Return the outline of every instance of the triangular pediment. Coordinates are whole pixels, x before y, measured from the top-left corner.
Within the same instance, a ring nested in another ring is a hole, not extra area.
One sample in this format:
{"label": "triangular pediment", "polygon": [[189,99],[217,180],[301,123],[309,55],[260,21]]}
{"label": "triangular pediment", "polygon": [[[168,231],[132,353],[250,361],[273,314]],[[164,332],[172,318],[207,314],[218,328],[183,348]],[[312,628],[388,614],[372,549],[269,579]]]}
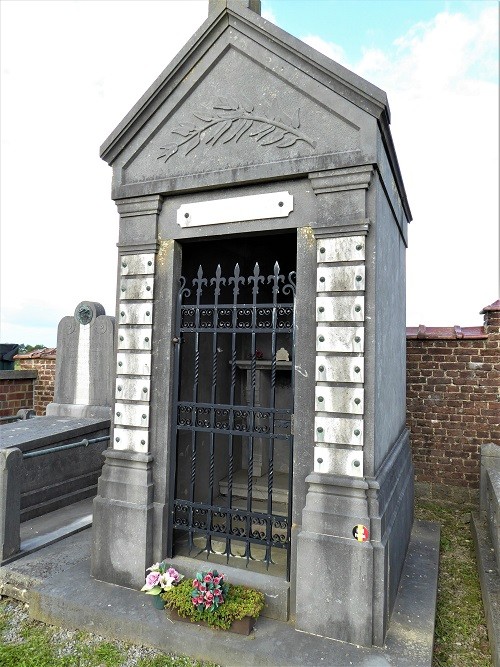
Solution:
{"label": "triangular pediment", "polygon": [[171,111],[165,107],[159,110],[156,127],[150,135],[146,132],[142,143],[123,166],[123,182],[128,184],[148,180],[177,177],[206,171],[210,172],[275,163],[285,160],[310,159],[316,156],[337,153],[347,154],[360,150],[360,125],[363,114],[357,111],[356,122],[320,103],[235,48],[230,47],[224,52],[215,65],[190,88],[180,106]]}
{"label": "triangular pediment", "polygon": [[[114,187],[116,195],[128,196],[140,193],[140,184],[155,183],[147,192],[216,184],[233,181],[277,177],[374,160],[376,147],[375,127],[387,113],[384,93],[247,9],[230,10],[226,7],[218,16],[205,23],[102,146],[101,156],[114,166]],[[208,176],[204,184],[201,174]]]}

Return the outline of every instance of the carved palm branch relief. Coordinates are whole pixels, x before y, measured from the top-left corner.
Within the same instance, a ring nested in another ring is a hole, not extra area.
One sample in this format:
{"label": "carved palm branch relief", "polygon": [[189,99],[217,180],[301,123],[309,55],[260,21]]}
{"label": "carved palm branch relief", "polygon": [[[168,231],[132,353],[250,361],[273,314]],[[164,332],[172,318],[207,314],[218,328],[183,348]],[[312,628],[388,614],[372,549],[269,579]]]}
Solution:
{"label": "carved palm branch relief", "polygon": [[256,113],[253,104],[246,101],[238,102],[229,98],[219,97],[211,108],[205,107],[199,112],[192,112],[200,123],[185,122],[171,130],[171,134],[178,135],[179,139],[171,142],[160,148],[162,152],[156,159],[163,159],[165,163],[183,147],[185,157],[201,143],[207,145],[214,146],[219,142],[223,144],[236,143],[245,135],[254,138],[258,145],[263,146],[274,145],[279,148],[288,148],[301,141],[315,149],[315,142],[299,131],[300,125],[300,111],[299,107],[291,116],[281,110],[273,109]]}

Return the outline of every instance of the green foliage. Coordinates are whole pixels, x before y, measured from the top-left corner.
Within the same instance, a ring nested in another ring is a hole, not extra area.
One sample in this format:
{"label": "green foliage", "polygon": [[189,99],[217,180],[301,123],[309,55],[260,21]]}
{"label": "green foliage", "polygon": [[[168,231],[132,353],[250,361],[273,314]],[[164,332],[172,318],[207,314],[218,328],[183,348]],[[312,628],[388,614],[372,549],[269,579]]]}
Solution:
{"label": "green foliage", "polygon": [[148,658],[140,659],[137,664],[137,667],[217,667],[216,663],[201,662],[185,657],[177,657],[165,654],[157,656],[153,658]]}
{"label": "green foliage", "polygon": [[441,503],[419,500],[416,504],[415,518],[435,521],[441,524],[440,559],[433,667],[491,667],[491,656],[488,643],[487,632],[476,561],[469,523],[470,512],[473,507],[448,503]]}
{"label": "green foliage", "polygon": [[75,643],[71,653],[67,653],[64,649],[65,644],[54,640],[54,629],[36,622],[28,621],[23,624],[20,633],[23,642],[0,643],[0,666],[5,667],[118,667],[124,662],[124,654],[112,644],[107,642],[102,642],[96,645],[89,645],[85,642],[81,643]]}
{"label": "green foliage", "polygon": [[204,610],[200,611],[193,605],[191,596],[192,586],[192,580],[187,579],[161,595],[167,609],[174,609],[181,616],[195,622],[203,621],[213,628],[228,629],[234,621],[240,620],[246,616],[257,618],[264,607],[265,601],[264,594],[253,589],[238,585],[230,585],[225,601],[215,611]]}
{"label": "green foliage", "polygon": [[[121,667],[126,664],[130,664],[127,654],[128,646],[121,642],[96,641],[93,636],[81,631],[64,633],[64,639],[58,636],[60,629],[27,619],[21,622],[20,627],[14,630],[9,640],[5,640],[5,634],[12,625],[12,607],[23,604],[3,598],[0,602],[0,667]],[[152,651],[158,655],[139,658],[135,664],[139,667],[218,667],[214,664]]]}

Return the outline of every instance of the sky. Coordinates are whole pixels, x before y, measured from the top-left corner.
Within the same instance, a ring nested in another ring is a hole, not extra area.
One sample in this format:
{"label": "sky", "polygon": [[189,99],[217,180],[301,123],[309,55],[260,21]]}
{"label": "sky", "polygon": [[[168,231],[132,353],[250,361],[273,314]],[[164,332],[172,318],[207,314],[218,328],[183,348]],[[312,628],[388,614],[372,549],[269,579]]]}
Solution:
{"label": "sky", "polygon": [[[208,15],[208,0],[0,0],[1,52],[0,105],[0,342],[56,345],[57,323],[83,300],[100,301],[109,316],[115,313],[118,214],[111,198],[111,168],[99,158],[99,147]],[[392,117],[391,128],[412,214],[407,255],[407,326],[475,326],[483,322],[479,310],[499,298],[499,141],[498,2],[494,1],[382,0],[263,0],[261,15],[387,92]]]}

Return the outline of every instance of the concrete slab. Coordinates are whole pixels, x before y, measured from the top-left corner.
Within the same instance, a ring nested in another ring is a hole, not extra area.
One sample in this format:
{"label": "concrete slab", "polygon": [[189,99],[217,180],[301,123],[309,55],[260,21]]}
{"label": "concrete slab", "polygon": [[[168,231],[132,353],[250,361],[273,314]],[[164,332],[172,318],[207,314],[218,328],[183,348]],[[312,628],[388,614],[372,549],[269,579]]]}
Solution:
{"label": "concrete slab", "polygon": [[92,526],[92,512],[93,498],[87,498],[80,501],[26,521],[20,524],[20,536],[21,542],[20,551],[2,562],[2,565],[6,565],[59,541]]}
{"label": "concrete slab", "polygon": [[500,576],[495,558],[493,545],[490,536],[486,519],[473,513],[471,525],[478,567],[479,576],[491,650],[492,654],[492,660],[494,667],[500,667]]}
{"label": "concrete slab", "polygon": [[52,417],[40,417],[0,426],[0,448],[9,447],[19,447],[23,452],[61,443],[69,439],[76,439],[96,430],[109,428],[109,419],[84,417],[79,418],[50,416]]}
{"label": "concrete slab", "polygon": [[154,609],[149,598],[137,591],[97,581],[90,577],[90,531],[83,531],[6,567],[25,579],[31,617],[44,622],[97,633],[108,638],[115,638],[226,665],[289,667],[328,665],[338,667],[349,665],[368,667],[431,667],[439,554],[439,525],[428,522],[416,522],[385,647],[381,648],[360,647],[295,631],[294,625],[262,617],[258,619],[255,630],[248,638],[215,631],[195,625],[174,623],[164,612]]}
{"label": "concrete slab", "polygon": [[92,513],[93,497],[85,499],[22,523],[20,527],[21,547],[21,556],[26,555],[40,549],[91,526],[92,522]]}
{"label": "concrete slab", "polygon": [[26,602],[30,602],[33,590],[47,581],[62,575],[65,570],[73,568],[83,561],[87,567],[90,559],[91,530],[84,530],[49,545],[37,551],[26,555],[0,568],[0,594],[6,596]]}

